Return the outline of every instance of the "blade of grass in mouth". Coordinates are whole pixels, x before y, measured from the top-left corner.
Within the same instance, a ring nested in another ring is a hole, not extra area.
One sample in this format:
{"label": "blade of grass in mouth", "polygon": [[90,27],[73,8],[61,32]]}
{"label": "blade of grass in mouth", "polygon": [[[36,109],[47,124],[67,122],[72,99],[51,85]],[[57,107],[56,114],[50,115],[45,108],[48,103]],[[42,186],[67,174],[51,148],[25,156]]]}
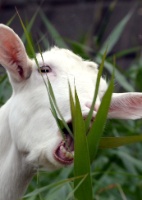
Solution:
{"label": "blade of grass in mouth", "polygon": [[95,88],[94,95],[91,107],[88,115],[85,121],[86,131],[87,133],[90,127],[90,125],[92,118],[92,116],[94,109],[95,104],[99,89],[100,82],[100,78],[101,79],[104,66],[105,59],[107,54],[107,50],[106,50],[103,56],[101,64],[98,72],[96,84]]}

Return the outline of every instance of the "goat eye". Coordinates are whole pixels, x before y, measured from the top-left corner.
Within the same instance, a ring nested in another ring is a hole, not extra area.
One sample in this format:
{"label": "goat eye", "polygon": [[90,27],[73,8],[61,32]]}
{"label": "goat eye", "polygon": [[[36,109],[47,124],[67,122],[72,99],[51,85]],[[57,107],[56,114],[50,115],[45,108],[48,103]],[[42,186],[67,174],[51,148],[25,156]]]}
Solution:
{"label": "goat eye", "polygon": [[39,72],[42,73],[47,73],[51,72],[51,68],[47,65],[48,66],[42,66],[39,68]]}

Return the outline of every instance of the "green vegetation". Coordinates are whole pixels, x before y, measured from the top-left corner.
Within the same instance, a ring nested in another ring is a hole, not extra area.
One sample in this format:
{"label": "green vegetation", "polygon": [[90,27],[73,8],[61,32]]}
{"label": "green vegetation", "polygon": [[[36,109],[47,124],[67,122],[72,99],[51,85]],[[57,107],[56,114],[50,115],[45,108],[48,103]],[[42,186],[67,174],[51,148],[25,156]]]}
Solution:
{"label": "green vegetation", "polygon": [[[115,69],[114,68],[114,59],[120,58],[132,52],[139,52],[139,47],[134,48],[121,51],[112,56],[107,57],[105,52],[107,47],[107,53],[110,53],[112,49],[118,41],[122,34],[128,21],[129,21],[133,12],[129,12],[126,16],[114,29],[107,40],[102,44],[101,44],[98,52],[95,57],[90,59],[97,61],[100,65],[100,68],[94,96],[94,104],[95,102],[100,76],[102,75],[103,67],[111,74],[108,90],[104,96],[103,100],[95,120],[88,134],[86,134],[91,117],[91,113],[87,119],[83,120],[81,113],[77,92],[73,95],[69,84],[70,105],[73,118],[73,133],[75,141],[75,152],[74,167],[61,169],[54,172],[45,172],[40,169],[33,179],[23,200],[71,200],[75,199],[82,200],[121,200],[140,200],[142,197],[142,178],[141,174],[142,170],[142,166],[141,155],[142,147],[141,143],[134,143],[142,140],[141,133],[142,121],[140,120],[135,121],[129,120],[112,120],[106,121],[110,100],[114,85],[114,70],[115,72],[115,79],[124,91],[131,91],[142,90],[142,81],[141,77],[142,73],[142,63],[139,56],[137,58],[126,71],[122,72],[116,64]],[[25,27],[21,19],[20,20],[24,30],[23,40],[27,48],[27,52],[35,58],[31,37],[29,33],[33,25],[34,27],[34,21],[37,14],[41,17],[48,31],[53,38],[58,47],[66,47],[70,46],[75,53],[79,54],[85,58],[89,58],[85,41],[81,44],[74,41],[64,40],[55,29],[42,12],[36,13],[28,24],[25,29]],[[52,112],[61,131],[66,125],[61,115],[61,120],[58,119],[56,111],[60,114],[58,108],[58,102],[56,102],[49,80],[44,80],[49,94]],[[10,95],[11,91],[6,75],[0,77],[0,104],[2,105]],[[49,43],[42,33],[40,33],[41,41],[40,41],[45,48],[48,48]],[[72,99],[74,95],[76,99]],[[119,147],[119,146],[124,145],[126,146]]]}

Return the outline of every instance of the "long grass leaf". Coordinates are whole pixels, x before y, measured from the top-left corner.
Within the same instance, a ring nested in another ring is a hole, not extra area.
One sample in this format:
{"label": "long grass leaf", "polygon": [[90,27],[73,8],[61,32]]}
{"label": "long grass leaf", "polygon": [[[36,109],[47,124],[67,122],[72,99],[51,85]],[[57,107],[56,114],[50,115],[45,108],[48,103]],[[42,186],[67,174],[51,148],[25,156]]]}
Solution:
{"label": "long grass leaf", "polygon": [[[28,23],[26,27],[27,32],[29,33],[31,30],[37,16],[39,12],[39,7],[32,17],[30,21],[28,21]],[[24,44],[25,42],[27,38],[28,37],[24,34],[26,33],[24,32],[21,38]]]}
{"label": "long grass leaf", "polygon": [[142,135],[134,135],[132,136],[113,137],[102,137],[100,141],[99,148],[105,149],[108,148],[115,148],[126,145],[131,144],[138,142],[142,142]]}
{"label": "long grass leaf", "polygon": [[37,189],[30,193],[25,195],[24,198],[26,198],[38,195],[41,193],[46,191],[52,188],[64,185],[64,184],[77,180],[75,179],[83,180],[81,179],[85,177],[83,176],[77,176],[79,177],[74,177],[62,180],[55,183],[52,183],[47,186],[42,187]]}
{"label": "long grass leaf", "polygon": [[120,151],[112,150],[111,153],[113,153],[115,155],[120,156],[118,157],[122,160],[123,158],[124,160],[129,162],[131,164],[135,166],[141,171],[142,165],[142,161],[135,158],[131,155],[130,155],[127,153],[123,151],[119,150]]}
{"label": "long grass leaf", "polygon": [[75,105],[72,92],[71,87],[69,82],[68,81],[69,93],[70,103],[70,107],[72,122],[72,127],[74,131],[75,125]]}
{"label": "long grass leaf", "polygon": [[106,122],[107,116],[108,111],[111,100],[111,98],[114,86],[114,76],[112,76],[112,78],[110,82],[109,86],[102,100],[102,102],[96,115],[95,120],[93,123],[91,128],[88,134],[87,140],[88,138],[88,144],[90,155],[90,159],[92,162],[95,156],[99,145],[100,139],[102,135],[104,128]]}
{"label": "long grass leaf", "polygon": [[19,18],[21,25],[23,29],[28,43],[32,57],[33,57],[37,65],[38,68],[39,66],[39,64],[37,60],[35,51],[33,45],[33,44],[29,35],[29,33],[26,28],[23,22],[21,17],[18,12],[18,10],[16,10],[17,12],[17,14]]}
{"label": "long grass leaf", "polygon": [[102,47],[99,52],[99,54],[103,54],[104,50],[105,52],[106,47],[108,47],[108,53],[109,53],[117,42],[120,37],[121,36],[123,31],[126,26],[126,25],[130,19],[133,13],[133,11],[130,11],[116,26],[114,29],[109,35]]}
{"label": "long grass leaf", "polygon": [[[125,49],[115,53],[115,58],[118,59],[133,53],[139,52],[141,50],[141,46],[135,46],[137,47],[128,48],[130,49]],[[111,60],[111,56],[110,55],[109,60]]]}
{"label": "long grass leaf", "polygon": [[[92,186],[91,177],[90,166],[89,151],[86,137],[85,132],[85,125],[81,111],[80,103],[78,97],[76,90],[75,92],[75,121],[74,140],[75,151],[74,162],[74,172],[75,176],[87,175],[86,179],[83,182],[80,186],[75,192],[75,198],[79,200],[86,199],[90,200],[93,199]],[[79,180],[75,180],[74,183],[74,187],[76,188],[79,183]]]}
{"label": "long grass leaf", "polygon": [[[116,82],[118,82],[121,87],[122,85],[122,89],[123,88],[127,91],[132,92],[134,91],[134,87],[131,85],[130,84],[124,76],[125,75],[121,74],[119,70],[115,68],[115,78]],[[105,67],[110,73],[111,74],[112,74],[114,66],[109,62],[107,61],[105,61]],[[101,63],[101,57],[97,57],[96,60],[96,62]]]}
{"label": "long grass leaf", "polygon": [[15,18],[17,14],[18,13],[15,13],[6,24],[8,26],[12,23]]}
{"label": "long grass leaf", "polygon": [[42,44],[44,48],[45,50],[46,48],[46,50],[50,48],[50,45],[47,37],[45,33],[44,35],[40,30],[39,33],[40,38],[37,42],[37,44],[42,43]]}
{"label": "long grass leaf", "polygon": [[[73,137],[72,132],[68,126],[61,113],[59,108],[58,107],[55,96],[53,90],[52,86],[48,77],[47,75],[46,78],[47,79],[46,81],[44,77],[41,72],[42,79],[43,77],[44,84],[45,84],[48,95],[51,108],[51,111],[55,119],[59,129],[60,129],[60,131],[64,139],[64,135],[63,130],[65,128],[71,136],[72,137]],[[38,45],[39,52],[43,61],[44,64],[44,61],[40,46]],[[60,117],[61,119],[58,118]]]}
{"label": "long grass leaf", "polygon": [[87,175],[85,175],[80,181],[76,187],[71,190],[73,191],[71,191],[66,199],[67,200],[69,200],[80,186],[84,181],[86,179]]}
{"label": "long grass leaf", "polygon": [[55,96],[53,90],[52,86],[49,80],[50,79],[47,80],[48,84],[49,93],[53,102],[54,106],[57,111],[57,112],[59,115],[61,119],[64,126],[68,132],[71,136],[72,138],[73,136],[72,131],[71,131],[63,117],[61,113],[59,108],[58,107]]}
{"label": "long grass leaf", "polygon": [[[64,123],[64,126],[70,134],[71,136],[72,134],[72,133],[69,128],[67,124],[61,114],[58,108],[55,97],[53,91],[52,87],[48,78],[48,82],[47,84],[43,76],[42,77],[47,90],[50,102],[51,107],[51,111],[54,117],[61,132],[62,134],[62,127]],[[27,30],[17,10],[17,13],[18,15],[22,26],[27,40],[28,42],[29,47],[33,57],[34,57],[36,63],[38,68],[39,68],[39,66],[36,56],[35,52],[31,39]],[[58,118],[57,113],[58,111],[58,113],[60,116],[62,120],[62,123],[61,120]],[[41,55],[42,57],[42,54],[40,51]],[[56,109],[57,111],[56,113]]]}
{"label": "long grass leaf", "polygon": [[64,48],[62,47],[67,48],[68,48],[67,44],[66,44],[60,35],[54,27],[50,22],[43,12],[40,12],[40,15],[48,31],[54,40],[57,46]]}
{"label": "long grass leaf", "polygon": [[95,104],[99,89],[100,81],[102,74],[105,60],[107,52],[107,50],[106,50],[103,56],[100,66],[97,77],[96,85],[95,88],[94,95],[92,103],[89,114],[88,115],[85,121],[86,130],[87,132],[92,118],[92,116],[94,109]]}

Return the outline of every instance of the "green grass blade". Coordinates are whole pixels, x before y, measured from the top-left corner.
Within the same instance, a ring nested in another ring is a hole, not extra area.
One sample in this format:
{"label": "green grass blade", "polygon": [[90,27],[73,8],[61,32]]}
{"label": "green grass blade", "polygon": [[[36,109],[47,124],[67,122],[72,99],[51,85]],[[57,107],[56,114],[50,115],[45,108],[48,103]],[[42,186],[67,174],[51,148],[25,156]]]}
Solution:
{"label": "green grass blade", "polygon": [[36,54],[34,49],[33,44],[31,40],[31,38],[22,20],[22,19],[19,14],[17,10],[16,9],[17,13],[17,14],[19,18],[20,22],[25,34],[28,44],[30,51],[30,52],[36,63],[37,67],[39,67],[38,60],[37,62]]}
{"label": "green grass blade", "polygon": [[106,121],[110,103],[111,102],[111,98],[114,86],[114,76],[112,76],[109,86],[102,100],[102,102],[96,115],[95,120],[88,134],[87,140],[88,138],[88,143],[90,155],[90,159],[92,162],[95,156],[99,145],[100,139],[102,135]]}
{"label": "green grass blade", "polygon": [[142,161],[139,159],[135,158],[131,155],[130,155],[124,151],[120,150],[116,151],[117,150],[113,150],[111,151],[114,155],[119,156],[119,157],[122,161],[123,159],[131,165],[131,164],[137,167],[139,171],[140,170],[141,172],[142,166]]}
{"label": "green grass blade", "polygon": [[48,31],[54,40],[57,46],[64,48],[68,48],[67,44],[66,44],[55,28],[53,26],[44,14],[43,12],[40,12],[40,15]]}
{"label": "green grass blade", "polygon": [[[130,84],[124,76],[125,75],[121,74],[119,70],[115,68],[115,79],[120,85],[121,87],[122,85],[122,89],[123,88],[127,91],[132,92],[134,91],[134,87],[131,85]],[[105,68],[112,74],[114,66],[109,62],[107,61],[105,61]],[[96,62],[100,63],[101,61],[101,57],[97,57],[96,60]]]}
{"label": "green grass blade", "polygon": [[81,43],[73,41],[67,39],[64,41],[67,41],[71,46],[72,51],[76,54],[80,55],[83,59],[87,60],[90,59],[89,55],[88,54],[88,50],[90,50],[88,46],[88,49],[87,46],[84,44],[83,46],[83,43],[86,43],[83,41],[79,42]]}
{"label": "green grass blade", "polygon": [[99,148],[103,149],[110,148],[115,148],[126,145],[132,144],[138,142],[142,142],[142,135],[134,135],[132,136],[113,137],[102,137],[100,141]]}
{"label": "green grass blade", "polygon": [[92,117],[92,116],[94,109],[95,104],[98,93],[100,81],[102,74],[105,60],[107,52],[107,50],[106,50],[103,56],[100,66],[98,74],[95,88],[94,95],[92,103],[91,108],[87,117],[85,121],[86,133],[88,131],[89,127]]}
{"label": "green grass blade", "polygon": [[[64,138],[64,134],[63,130],[65,127],[66,126],[67,126],[66,122],[64,122],[61,120],[60,120],[58,115],[56,109],[53,99],[52,95],[49,90],[49,88],[43,76],[42,76],[44,83],[46,87],[47,93],[48,95],[51,108],[51,112],[57,124],[61,134],[62,134],[63,139]],[[54,96],[54,93],[53,94]]]}
{"label": "green grass blade", "polygon": [[55,97],[52,86],[47,76],[48,81],[47,79],[48,84],[48,88],[50,97],[51,97],[51,101],[52,101],[55,108],[56,111],[57,109],[57,112],[59,115],[62,121],[62,123],[68,132],[71,136],[72,138],[73,136],[72,131],[71,131],[63,117],[58,107]]}
{"label": "green grass blade", "polygon": [[39,33],[40,39],[36,42],[39,43],[37,44],[42,43],[42,45],[44,48],[45,49],[50,49],[50,45],[46,34],[43,34],[40,30]]}
{"label": "green grass blade", "polygon": [[[133,53],[139,52],[141,50],[141,46],[135,46],[137,47],[128,48],[130,49],[125,49],[115,53],[115,58],[118,59]],[[108,60],[111,60],[112,56],[110,56]]]}
{"label": "green grass blade", "polygon": [[8,26],[12,23],[15,18],[17,14],[18,13],[15,13],[6,24]]}
{"label": "green grass blade", "polygon": [[126,26],[126,25],[130,19],[133,13],[133,11],[130,11],[117,25],[114,29],[110,34],[103,45],[99,52],[99,54],[103,54],[103,53],[105,50],[108,45],[108,53],[109,53],[117,42],[120,37],[121,36],[123,31]]}
{"label": "green grass blade", "polygon": [[[37,9],[37,10],[34,15],[33,15],[31,19],[28,23],[26,27],[26,31],[29,33],[31,30],[36,18],[38,13],[39,13],[39,9]],[[24,34],[26,33],[24,32],[21,38],[24,44],[25,42],[27,38],[28,37]]]}
{"label": "green grass blade", "polygon": [[[53,90],[52,86],[48,77],[49,76],[46,76],[47,80],[47,82],[45,79],[43,75],[42,74],[41,72],[42,79],[43,77],[44,84],[45,84],[48,95],[51,108],[51,110],[52,114],[55,119],[61,134],[62,134],[62,135],[64,139],[64,134],[63,129],[65,128],[72,137],[73,137],[72,133],[66,122],[63,117],[58,107],[55,96]],[[44,61],[43,57],[40,46],[38,45],[39,52],[44,63]],[[61,119],[58,118],[60,117]]]}
{"label": "green grass blade", "polygon": [[[75,198],[79,200],[81,200],[85,199],[92,200],[93,199],[92,186],[91,178],[90,165],[89,153],[87,141],[85,133],[85,125],[82,114],[80,104],[76,91],[75,92],[75,119],[74,142],[75,149],[74,164],[74,175],[76,176],[87,175],[86,179],[84,180],[80,186],[75,192]],[[79,180],[75,180],[74,182],[74,186],[75,188],[78,186],[79,182]]]}
{"label": "green grass blade", "polygon": [[72,122],[72,126],[74,127],[72,127],[74,131],[75,125],[75,105],[73,97],[71,88],[70,83],[68,83],[69,91],[70,107],[71,114]]}
{"label": "green grass blade", "polygon": [[72,190],[66,199],[66,200],[70,200],[70,199],[76,191],[84,181],[86,179],[87,175],[83,176],[83,177],[79,182],[77,186],[73,189]]}
{"label": "green grass blade", "polygon": [[77,176],[79,177],[74,177],[66,179],[53,183],[50,184],[46,186],[36,189],[32,192],[28,194],[27,194],[22,198],[26,198],[38,195],[41,193],[46,191],[52,188],[53,188],[64,185],[65,184],[76,180],[77,179],[80,181],[81,180],[85,177],[83,176]]}
{"label": "green grass blade", "polygon": [[62,121],[63,120],[60,120],[57,113],[51,98],[49,93],[49,97],[51,109],[52,114],[55,119],[61,134],[62,134],[62,135],[64,139],[64,132],[63,134],[64,125]]}

